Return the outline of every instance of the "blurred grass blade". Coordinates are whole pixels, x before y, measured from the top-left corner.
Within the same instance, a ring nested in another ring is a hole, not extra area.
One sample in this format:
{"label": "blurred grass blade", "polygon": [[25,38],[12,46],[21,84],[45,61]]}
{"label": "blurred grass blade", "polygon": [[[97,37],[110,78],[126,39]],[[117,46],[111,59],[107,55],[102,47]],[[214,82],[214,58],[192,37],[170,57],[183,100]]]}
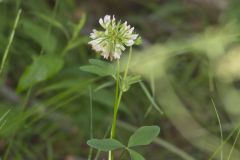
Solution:
{"label": "blurred grass blade", "polygon": [[4,113],[0,118],[0,131],[4,125],[5,125],[6,121],[4,121],[5,117],[7,116],[10,111],[10,109]]}
{"label": "blurred grass blade", "polygon": [[[221,123],[220,116],[219,117],[218,111],[215,104],[213,99],[211,97],[211,101],[213,105],[214,110],[216,114],[219,126],[220,133],[221,143],[220,143],[222,146],[223,142],[223,131]],[[223,159],[223,152],[221,148],[221,160]]]}
{"label": "blurred grass blade", "polygon": [[[92,100],[93,102],[92,97],[92,89],[90,85],[89,90],[89,94],[90,108],[90,139],[94,138],[93,137],[93,107]],[[92,159],[93,149],[94,148],[90,147],[89,155],[88,156],[88,160],[91,160]]]}
{"label": "blurred grass blade", "polygon": [[80,37],[80,38],[69,44],[68,49],[69,50],[76,48],[78,46],[83,45],[81,44],[86,44],[89,40],[89,38],[87,37]]}
{"label": "blurred grass blade", "polygon": [[163,114],[163,112],[160,108],[156,103],[154,99],[149,92],[143,82],[139,82],[140,85],[145,94],[155,109],[161,114]]}
{"label": "blurred grass blade", "polygon": [[77,37],[79,33],[82,29],[86,21],[86,14],[84,13],[81,18],[78,24],[75,28],[72,39],[75,40]]}
{"label": "blurred grass blade", "polygon": [[77,43],[78,45],[79,41],[78,36],[82,29],[86,21],[86,14],[84,13],[81,18],[78,24],[74,27],[74,31],[71,38],[68,42],[64,49],[62,50],[61,55],[61,56],[65,56],[68,52],[71,48],[72,50],[74,46],[75,48]]}
{"label": "blurred grass blade", "polygon": [[34,16],[35,15],[41,19],[42,20],[48,23],[52,26],[59,29],[60,30],[64,33],[64,36],[65,34],[67,38],[68,36],[68,35],[67,31],[63,25],[58,21],[54,18],[49,16],[50,15],[41,14],[43,13],[34,12]]}
{"label": "blurred grass blade", "polygon": [[[229,134],[225,140],[223,142],[213,153],[210,157],[210,158],[207,159],[209,160],[213,160],[219,151],[223,149],[221,148],[223,148],[226,143],[227,145],[227,143],[230,139],[231,137],[232,139],[233,134],[238,130],[240,130],[240,125],[238,125],[235,129],[230,132],[232,133],[229,133]],[[233,150],[233,148],[230,149]]]}
{"label": "blurred grass blade", "polygon": [[144,118],[147,118],[152,110],[153,106],[151,105],[150,104],[144,115]]}
{"label": "blurred grass blade", "polygon": [[236,144],[240,134],[240,130],[239,128],[235,139],[231,149],[227,160],[230,160],[233,150]]}
{"label": "blurred grass blade", "polygon": [[112,81],[108,81],[100,85],[94,89],[94,92],[96,92],[100,90],[114,85],[114,82]]}
{"label": "blurred grass blade", "polygon": [[17,27],[20,17],[20,16],[22,12],[22,11],[23,10],[19,9],[15,20],[14,23],[13,27],[8,43],[3,55],[3,56],[0,69],[0,75],[1,75],[6,61],[11,45],[12,44],[15,33],[15,31]]}

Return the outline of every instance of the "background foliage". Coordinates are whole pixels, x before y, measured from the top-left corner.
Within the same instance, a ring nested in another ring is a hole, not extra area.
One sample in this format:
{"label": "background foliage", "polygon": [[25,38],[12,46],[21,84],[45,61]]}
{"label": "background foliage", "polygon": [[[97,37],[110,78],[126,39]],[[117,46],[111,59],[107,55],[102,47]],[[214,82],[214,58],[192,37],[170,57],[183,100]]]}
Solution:
{"label": "background foliage", "polygon": [[[132,0],[126,1],[104,0],[70,0],[66,1],[54,0],[31,1],[27,0],[1,0],[0,5],[0,55],[3,60],[17,14],[22,10],[15,32],[0,79],[0,154],[2,159],[59,159],[70,160],[87,159],[89,148],[86,143],[90,136],[90,100],[89,93],[92,93],[93,113],[93,136],[100,138],[106,135],[110,125],[114,99],[114,85],[111,79],[98,77],[81,71],[79,67],[88,64],[88,59],[99,58],[87,44],[88,36],[92,29],[98,26],[98,19],[106,14],[114,14],[117,18],[129,21],[143,37],[143,43],[140,48],[135,48],[133,60],[130,67],[132,74],[141,74],[142,79],[141,83],[134,85],[123,98],[118,125],[118,136],[123,142],[127,142],[130,135],[141,126],[154,124],[161,127],[161,133],[151,146],[136,148],[149,160],[167,159],[172,160],[184,159],[189,160],[214,159],[221,159],[221,151],[224,159],[231,159],[238,160],[240,156],[238,138],[239,134],[240,96],[239,88],[240,68],[239,62],[240,58],[239,34],[240,2],[236,0],[227,1],[223,0]],[[102,152],[99,159],[103,159],[106,155]],[[159,113],[159,107],[164,113]]]}

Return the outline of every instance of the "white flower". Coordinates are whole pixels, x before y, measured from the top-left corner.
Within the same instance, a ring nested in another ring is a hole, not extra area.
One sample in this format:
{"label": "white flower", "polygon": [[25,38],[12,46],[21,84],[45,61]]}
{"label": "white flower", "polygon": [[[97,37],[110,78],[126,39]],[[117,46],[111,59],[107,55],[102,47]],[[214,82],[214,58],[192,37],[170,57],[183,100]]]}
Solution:
{"label": "white flower", "polygon": [[99,23],[105,31],[98,31],[94,29],[92,33],[90,34],[90,38],[92,39],[89,43],[95,51],[99,52],[105,59],[109,59],[111,60],[116,59],[120,59],[120,57],[126,46],[129,47],[135,44],[136,39],[138,38],[138,34],[134,34],[134,28],[127,24],[127,22],[121,23],[121,21],[116,21],[114,14],[112,17],[108,15],[106,15],[103,19],[101,18],[99,19]]}

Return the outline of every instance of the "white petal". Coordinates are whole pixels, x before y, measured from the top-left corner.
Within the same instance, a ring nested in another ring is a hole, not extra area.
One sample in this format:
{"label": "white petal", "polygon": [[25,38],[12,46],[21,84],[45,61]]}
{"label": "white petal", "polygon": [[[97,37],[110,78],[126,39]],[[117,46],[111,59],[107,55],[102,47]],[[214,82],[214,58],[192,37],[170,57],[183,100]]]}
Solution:
{"label": "white petal", "polygon": [[96,45],[97,44],[96,40],[91,40],[93,41],[88,42],[88,44],[92,45]]}
{"label": "white petal", "polygon": [[107,15],[104,17],[104,23],[107,28],[111,22],[111,16]]}
{"label": "white petal", "polygon": [[100,43],[102,40],[102,38],[97,38],[99,39],[95,39],[89,42],[88,44],[92,45],[92,48],[97,51],[101,51],[103,47],[102,46]]}
{"label": "white petal", "polygon": [[90,38],[95,39],[97,38],[97,34],[95,33],[90,33]]}
{"label": "white petal", "polygon": [[[111,60],[120,58],[122,53],[126,48],[124,47],[129,47],[133,45],[134,45],[135,41],[139,35],[137,34],[133,34],[134,30],[134,27],[132,27],[125,21],[124,23],[118,24],[119,28],[115,29],[118,23],[118,21],[116,21],[115,16],[105,15],[104,18],[100,18],[99,21],[100,25],[105,29],[103,31],[99,31],[95,30],[94,29],[92,33],[90,33],[90,38],[92,39],[89,43],[95,51],[96,51],[102,55],[105,59],[109,59]],[[117,43],[116,41],[112,42],[112,36],[116,36],[114,35],[119,36],[115,38],[117,38]]]}
{"label": "white petal", "polygon": [[101,55],[106,59],[108,59],[109,55],[109,52],[102,52]]}
{"label": "white petal", "polygon": [[116,59],[120,59],[120,55],[119,54],[115,54],[114,57]]}
{"label": "white petal", "polygon": [[132,46],[134,43],[134,41],[132,40],[128,40],[126,44],[128,46]]}
{"label": "white petal", "polygon": [[102,51],[102,49],[100,45],[95,45],[94,44],[93,49],[98,52]]}
{"label": "white petal", "polygon": [[120,57],[122,53],[121,49],[119,48],[115,48],[113,55],[114,59],[120,59]]}
{"label": "white petal", "polygon": [[100,43],[101,42],[103,38],[99,38],[95,39],[89,42],[89,44],[95,45]]}
{"label": "white petal", "polygon": [[115,60],[116,59],[120,59],[121,53],[122,52],[114,52],[113,56]]}
{"label": "white petal", "polygon": [[114,15],[113,18],[111,22],[112,28],[114,29],[116,27],[116,23]]}
{"label": "white petal", "polygon": [[113,17],[112,20],[113,21],[115,21],[115,15],[111,16]]}
{"label": "white petal", "polygon": [[127,32],[131,34],[132,34],[134,30],[134,27],[133,27]]}
{"label": "white petal", "polygon": [[102,18],[99,19],[99,23],[103,28],[107,28],[106,27],[104,23]]}
{"label": "white petal", "polygon": [[138,37],[138,34],[133,34],[132,36],[131,34],[131,39],[134,40]]}
{"label": "white petal", "polygon": [[109,23],[111,20],[111,16],[110,15],[106,15],[104,18],[104,23]]}

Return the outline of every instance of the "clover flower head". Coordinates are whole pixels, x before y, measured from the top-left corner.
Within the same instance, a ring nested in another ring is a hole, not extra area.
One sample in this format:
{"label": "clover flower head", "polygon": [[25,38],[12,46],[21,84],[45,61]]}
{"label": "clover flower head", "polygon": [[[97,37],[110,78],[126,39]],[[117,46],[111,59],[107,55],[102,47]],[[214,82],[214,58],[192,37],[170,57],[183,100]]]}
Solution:
{"label": "clover flower head", "polygon": [[90,34],[90,38],[92,39],[89,43],[95,51],[100,53],[105,59],[109,59],[111,60],[116,59],[120,59],[120,57],[122,53],[126,48],[126,47],[130,47],[135,44],[137,37],[138,39],[138,34],[134,34],[134,27],[129,26],[126,21],[123,23],[120,21],[116,21],[115,17],[114,16],[106,15],[103,19],[101,18],[99,19],[99,23],[104,30],[103,31],[99,31],[94,29],[92,33]]}

